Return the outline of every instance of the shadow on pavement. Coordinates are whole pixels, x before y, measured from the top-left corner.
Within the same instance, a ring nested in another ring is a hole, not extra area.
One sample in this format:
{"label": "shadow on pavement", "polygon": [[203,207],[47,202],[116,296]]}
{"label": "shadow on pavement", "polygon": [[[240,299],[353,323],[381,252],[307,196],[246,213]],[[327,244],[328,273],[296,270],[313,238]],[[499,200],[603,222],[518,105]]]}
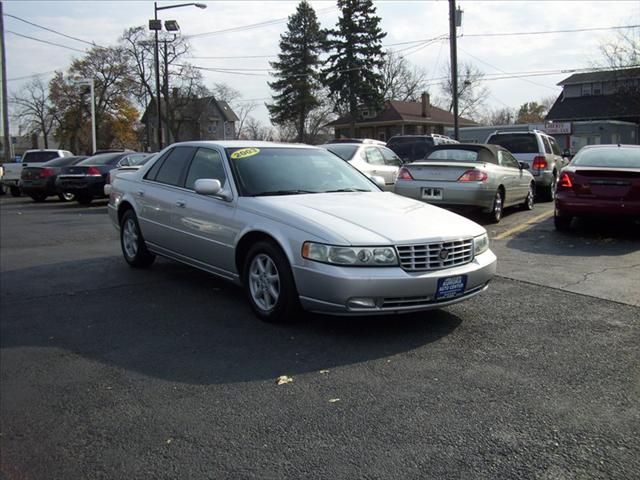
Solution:
{"label": "shadow on pavement", "polygon": [[627,219],[574,219],[571,230],[559,232],[554,227],[552,217],[515,236],[507,242],[507,247],[529,253],[542,253],[547,255],[570,256],[614,256],[625,255],[640,250],[640,222]]}
{"label": "shadow on pavement", "polygon": [[[141,374],[191,384],[207,384],[276,379],[280,375],[297,375],[386,357],[418,348],[446,336],[456,329],[462,320],[444,310],[398,316],[349,318],[302,314],[299,322],[288,326],[266,324],[254,317],[240,288],[203,273],[170,261],[160,260],[148,271],[139,271],[128,268],[120,258],[110,257],[11,271],[11,286],[2,281],[4,312],[2,321],[0,342],[3,349],[28,346],[57,348]],[[21,298],[19,292],[34,278],[46,278],[50,286],[63,279],[55,290],[37,289],[37,283],[29,289],[32,298]]]}

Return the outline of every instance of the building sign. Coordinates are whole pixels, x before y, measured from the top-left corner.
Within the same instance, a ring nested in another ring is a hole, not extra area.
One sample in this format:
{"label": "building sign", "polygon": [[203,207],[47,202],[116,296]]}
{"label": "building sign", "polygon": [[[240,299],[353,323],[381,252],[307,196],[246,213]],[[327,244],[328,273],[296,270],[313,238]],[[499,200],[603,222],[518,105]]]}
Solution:
{"label": "building sign", "polygon": [[552,135],[571,135],[571,122],[562,122],[560,123],[547,123],[543,129],[547,134]]}

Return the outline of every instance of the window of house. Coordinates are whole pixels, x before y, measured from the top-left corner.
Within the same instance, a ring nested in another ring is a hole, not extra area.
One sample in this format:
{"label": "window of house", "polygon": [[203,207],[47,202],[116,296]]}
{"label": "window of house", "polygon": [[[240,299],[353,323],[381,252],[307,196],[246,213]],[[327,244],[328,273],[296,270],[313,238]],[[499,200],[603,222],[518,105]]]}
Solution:
{"label": "window of house", "polygon": [[598,82],[599,83],[593,83],[592,88],[592,94],[595,95],[601,95],[602,93],[602,83]]}
{"label": "window of house", "polygon": [[210,124],[209,122],[207,129],[208,133],[213,134],[217,133],[217,123],[213,122],[211,122]]}
{"label": "window of house", "polygon": [[590,96],[592,93],[592,86],[590,83],[586,83],[581,85],[581,95],[584,96]]}
{"label": "window of house", "polygon": [[386,133],[384,132],[379,132],[378,135],[378,139],[382,141],[386,141]]}

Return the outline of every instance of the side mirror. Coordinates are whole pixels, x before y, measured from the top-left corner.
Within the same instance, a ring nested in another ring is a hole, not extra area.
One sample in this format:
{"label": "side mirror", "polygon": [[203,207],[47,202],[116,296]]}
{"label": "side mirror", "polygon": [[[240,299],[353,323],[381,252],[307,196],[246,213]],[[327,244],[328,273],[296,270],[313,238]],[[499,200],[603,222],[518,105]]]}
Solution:
{"label": "side mirror", "polygon": [[519,164],[520,168],[525,170],[529,170],[530,167],[529,166],[526,162],[519,162]]}
{"label": "side mirror", "polygon": [[370,176],[371,180],[380,188],[385,190],[386,184],[383,177],[377,176]]}
{"label": "side mirror", "polygon": [[571,155],[571,150],[569,149],[565,149],[563,152],[563,156],[566,157],[570,157]]}
{"label": "side mirror", "polygon": [[196,193],[203,195],[217,195],[220,191],[222,187],[220,181],[216,179],[199,179],[195,181],[195,189]]}

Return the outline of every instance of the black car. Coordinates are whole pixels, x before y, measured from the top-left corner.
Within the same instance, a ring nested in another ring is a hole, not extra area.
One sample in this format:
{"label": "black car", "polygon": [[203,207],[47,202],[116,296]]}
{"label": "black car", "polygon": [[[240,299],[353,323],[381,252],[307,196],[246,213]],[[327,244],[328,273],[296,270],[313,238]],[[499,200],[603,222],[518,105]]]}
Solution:
{"label": "black car", "polygon": [[29,196],[36,202],[44,202],[48,196],[58,195],[61,201],[69,201],[73,199],[73,195],[66,192],[58,192],[55,183],[58,176],[64,167],[75,165],[87,158],[86,156],[71,156],[69,157],[60,157],[35,166],[26,166],[22,169],[21,176],[21,189],[23,193]]}
{"label": "black car", "polygon": [[59,193],[65,192],[74,194],[76,199],[80,204],[89,205],[94,198],[105,198],[104,188],[110,171],[124,163],[128,164],[130,156],[138,156],[143,154],[132,152],[117,152],[100,154],[89,157],[76,165],[65,167],[58,177],[56,183],[56,188]]}
{"label": "black car", "polygon": [[405,162],[411,162],[424,159],[426,155],[434,146],[444,144],[459,143],[456,141],[443,135],[434,134],[428,135],[398,135],[390,138],[386,145],[390,149]]}

